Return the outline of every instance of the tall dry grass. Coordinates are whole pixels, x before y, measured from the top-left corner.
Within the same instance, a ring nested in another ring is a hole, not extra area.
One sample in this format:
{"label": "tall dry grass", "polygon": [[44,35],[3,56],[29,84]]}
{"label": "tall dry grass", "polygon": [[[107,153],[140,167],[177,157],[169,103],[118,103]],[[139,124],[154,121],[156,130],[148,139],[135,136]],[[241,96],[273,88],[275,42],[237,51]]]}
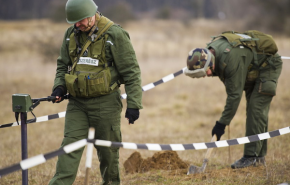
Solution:
{"label": "tall dry grass", "polygon": [[[219,118],[224,106],[226,96],[223,84],[216,78],[191,79],[184,75],[180,76],[149,91],[143,93],[143,107],[139,120],[133,125],[128,126],[124,114],[127,101],[123,100],[124,106],[121,123],[124,142],[169,144],[207,142],[211,139],[211,130],[215,122]],[[0,91],[1,95],[0,102],[0,124],[15,122],[14,114],[12,110],[12,94],[19,93],[25,93],[30,94],[32,98],[40,98],[50,95],[55,73],[56,63],[43,51],[50,50],[54,47],[59,48],[67,24],[57,24],[44,20],[39,21],[13,22],[1,22],[0,36]],[[225,30],[244,30],[245,28],[242,22],[222,22],[214,20],[194,20],[185,22],[141,20],[127,23],[123,26],[130,34],[142,72],[142,86],[153,82],[186,66],[185,60],[189,50],[195,47],[205,46],[210,40],[210,36],[216,35]],[[125,174],[123,167],[124,162],[134,150],[120,149],[120,163],[122,184],[243,184],[276,184],[289,181],[290,167],[289,143],[290,139],[289,134],[268,140],[267,171],[263,168],[252,168],[241,170],[233,170],[229,168],[230,163],[242,156],[243,146],[239,145],[230,147],[231,160],[228,148],[215,148],[205,174],[187,176],[186,171],[154,171],[141,174]],[[33,123],[28,125],[28,156],[31,157],[43,153],[47,153],[59,148],[63,136],[64,118],[40,123]],[[273,100],[269,116],[269,131],[275,130],[289,126],[289,109],[290,91],[288,77],[290,70],[290,61],[285,60],[277,91],[277,95]],[[0,169],[21,161],[21,146],[20,127],[0,128]],[[40,165],[29,169],[29,185],[47,184],[55,171],[56,158]],[[230,133],[231,138],[243,137],[245,130],[245,99],[243,98],[236,115],[232,121]],[[32,112],[38,117],[65,111],[66,107],[66,101],[59,104],[43,102]],[[205,150],[190,150],[177,152],[181,159],[190,163],[201,166]],[[273,35],[279,47],[279,53],[284,56],[289,56],[290,38],[278,35]],[[21,170],[0,178],[0,185],[21,184]],[[91,174],[90,184],[96,184],[100,182],[101,178],[98,168],[98,161],[95,152]],[[76,184],[83,184],[85,173],[85,156],[82,157]],[[143,158],[151,157],[156,151],[139,150]],[[222,139],[228,139],[227,132]],[[30,113],[28,119],[33,118]]]}

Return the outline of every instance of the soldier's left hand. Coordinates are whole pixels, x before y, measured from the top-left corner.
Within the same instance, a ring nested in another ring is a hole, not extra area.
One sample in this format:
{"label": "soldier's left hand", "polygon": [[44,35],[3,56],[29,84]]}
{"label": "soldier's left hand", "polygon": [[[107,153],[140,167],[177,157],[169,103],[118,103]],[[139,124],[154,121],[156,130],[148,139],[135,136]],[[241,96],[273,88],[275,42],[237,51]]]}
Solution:
{"label": "soldier's left hand", "polygon": [[127,118],[129,122],[129,126],[131,124],[134,124],[134,120],[135,122],[139,117],[139,109],[127,108],[125,115],[125,118]]}

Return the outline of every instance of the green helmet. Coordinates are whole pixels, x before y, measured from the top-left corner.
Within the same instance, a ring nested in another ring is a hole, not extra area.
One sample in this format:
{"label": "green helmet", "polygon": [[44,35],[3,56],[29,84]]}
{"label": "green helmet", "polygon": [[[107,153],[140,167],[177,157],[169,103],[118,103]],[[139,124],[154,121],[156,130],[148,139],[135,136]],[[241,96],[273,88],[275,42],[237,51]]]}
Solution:
{"label": "green helmet", "polygon": [[66,15],[67,22],[70,24],[74,24],[86,18],[91,17],[96,14],[98,7],[94,2],[93,0],[68,0],[65,7]]}
{"label": "green helmet", "polygon": [[189,53],[187,60],[187,67],[184,72],[185,74],[186,75],[190,77],[195,78],[205,77],[207,74],[207,70],[211,67],[213,67],[215,60],[214,56],[208,49],[204,48],[196,48],[192,50]]}
{"label": "green helmet", "polygon": [[[214,65],[215,59],[213,55],[208,49],[204,48],[197,48],[193,49],[189,52],[187,60],[187,66],[189,70],[201,69],[202,68],[206,67],[207,69],[204,70],[207,70],[209,68],[207,67],[211,67]],[[212,56],[209,58],[209,53]],[[208,62],[208,58],[209,60]]]}

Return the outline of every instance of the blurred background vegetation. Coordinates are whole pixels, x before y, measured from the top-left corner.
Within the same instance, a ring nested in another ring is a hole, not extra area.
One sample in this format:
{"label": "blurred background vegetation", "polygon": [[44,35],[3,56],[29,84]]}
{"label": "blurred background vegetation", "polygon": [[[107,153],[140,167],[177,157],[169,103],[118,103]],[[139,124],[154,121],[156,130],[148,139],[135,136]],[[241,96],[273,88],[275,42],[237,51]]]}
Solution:
{"label": "blurred background vegetation", "polygon": [[[224,26],[223,31],[229,30],[242,31],[253,29],[262,31],[269,34],[273,34],[273,36],[288,36],[290,32],[290,0],[242,0],[244,1],[234,0],[229,1],[223,0],[216,1],[214,0],[184,0],[180,1],[172,0],[145,0],[141,1],[131,0],[95,0],[100,12],[110,19],[126,28],[130,21],[141,22],[142,20],[157,21],[172,21],[176,22],[163,34],[171,38],[176,37],[179,25],[175,25],[181,23],[185,29],[192,29],[188,31],[200,30],[198,32],[204,32],[201,27],[196,26],[192,28],[193,21],[205,20],[206,24],[212,24],[211,26],[216,36],[219,30],[212,23],[214,22]],[[39,20],[36,24],[37,29],[41,30],[45,37],[42,34],[33,36],[28,36],[31,40],[30,44],[26,43],[26,47],[33,49],[37,49],[42,56],[44,61],[51,61],[55,62],[59,52],[59,48],[62,41],[63,31],[54,30],[54,34],[48,30],[53,28],[45,21],[49,20],[53,24],[58,24],[67,25],[65,15],[65,4],[67,0],[0,0],[0,21],[13,23],[16,29],[23,28],[17,24],[24,21]],[[7,33],[2,34],[2,41],[0,44],[0,53],[4,51],[24,47],[19,43],[10,43]],[[3,25],[0,29],[0,33],[5,33],[5,27]],[[152,26],[150,34],[155,34]],[[27,28],[32,25],[27,24]],[[15,34],[10,36],[15,38]]]}
{"label": "blurred background vegetation", "polygon": [[[141,1],[131,0],[94,0],[99,7],[99,10],[107,16],[116,22],[121,23],[129,20],[146,18],[157,19],[175,19],[185,21],[195,18],[231,20],[237,20],[244,19],[247,23],[247,27],[254,27],[258,30],[286,34],[290,32],[290,0],[242,0],[244,1],[234,0],[229,1],[225,0],[184,0],[180,1],[172,0],[145,0]],[[33,19],[48,18],[56,22],[65,21],[64,6],[67,0],[8,0],[0,0],[0,19],[5,20],[16,20]]]}

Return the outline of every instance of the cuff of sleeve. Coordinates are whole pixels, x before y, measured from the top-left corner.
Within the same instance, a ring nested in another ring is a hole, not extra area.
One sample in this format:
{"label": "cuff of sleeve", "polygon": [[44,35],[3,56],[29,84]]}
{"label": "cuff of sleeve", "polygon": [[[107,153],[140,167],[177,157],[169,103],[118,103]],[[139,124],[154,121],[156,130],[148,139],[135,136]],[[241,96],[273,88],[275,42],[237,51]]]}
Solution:
{"label": "cuff of sleeve", "polygon": [[52,93],[56,88],[61,88],[64,94],[66,94],[67,90],[66,87],[62,86],[64,85],[59,84],[55,84],[52,89]]}
{"label": "cuff of sleeve", "polygon": [[216,125],[219,129],[220,128],[224,130],[227,125],[223,124],[218,121],[216,121]]}
{"label": "cuff of sleeve", "polygon": [[141,104],[132,104],[127,102],[127,108],[138,109],[142,109],[143,108]]}
{"label": "cuff of sleeve", "polygon": [[230,123],[231,122],[224,120],[226,119],[220,118],[220,120],[218,122],[224,125],[229,125]]}
{"label": "cuff of sleeve", "polygon": [[65,94],[65,88],[62,86],[60,85],[56,87],[52,90],[54,90],[58,88],[62,90],[63,94]]}

